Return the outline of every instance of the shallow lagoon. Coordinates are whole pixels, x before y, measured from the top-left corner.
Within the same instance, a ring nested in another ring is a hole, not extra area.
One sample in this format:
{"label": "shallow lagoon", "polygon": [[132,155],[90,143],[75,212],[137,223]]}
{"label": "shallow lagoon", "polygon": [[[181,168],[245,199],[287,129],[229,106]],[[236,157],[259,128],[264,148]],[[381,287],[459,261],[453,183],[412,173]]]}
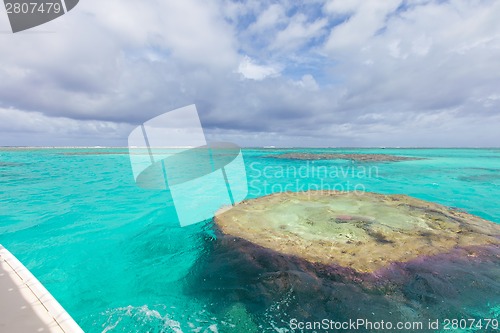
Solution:
{"label": "shallow lagoon", "polygon": [[[189,278],[200,264],[199,260],[212,252],[215,236],[211,221],[180,229],[168,192],[149,191],[138,188],[133,181],[126,149],[49,149],[22,150],[0,149],[0,191],[1,195],[0,242],[19,258],[45,285],[70,313],[86,332],[157,332],[206,330],[223,332],[241,327],[256,326],[263,331],[289,327],[281,320],[282,310],[291,295],[284,291],[280,302],[262,304],[264,316],[257,321],[249,319],[247,311],[236,301],[224,314],[214,310],[213,299],[194,289]],[[261,196],[281,189],[304,190],[317,188],[363,190],[388,194],[399,193],[461,209],[500,224],[500,149],[293,149],[289,150],[245,149],[244,156],[249,178],[249,197]],[[281,160],[262,157],[266,155],[297,151],[331,153],[382,153],[425,158],[420,160],[391,163],[354,163],[348,160],[314,161],[308,168],[305,161]],[[310,169],[312,165],[333,170],[368,169],[370,173],[340,172],[338,177],[312,172],[303,177],[292,174],[275,175],[272,171],[289,167]],[[494,315],[498,316],[499,302],[483,305]]]}

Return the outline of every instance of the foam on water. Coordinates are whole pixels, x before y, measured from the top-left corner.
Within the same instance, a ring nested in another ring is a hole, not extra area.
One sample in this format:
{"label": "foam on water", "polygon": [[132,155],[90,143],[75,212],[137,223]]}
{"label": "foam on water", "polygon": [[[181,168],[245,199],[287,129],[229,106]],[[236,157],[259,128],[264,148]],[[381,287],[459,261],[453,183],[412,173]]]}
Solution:
{"label": "foam on water", "polygon": [[127,332],[176,333],[191,332],[218,333],[217,323],[214,322],[214,318],[209,318],[202,320],[201,318],[206,317],[206,310],[199,313],[192,314],[185,324],[172,318],[168,313],[168,307],[164,306],[156,306],[156,308],[162,308],[161,310],[151,309],[146,305],[136,307],[129,305],[130,306],[116,308],[102,313],[101,316],[106,318],[106,322],[103,325],[103,333],[110,332]]}

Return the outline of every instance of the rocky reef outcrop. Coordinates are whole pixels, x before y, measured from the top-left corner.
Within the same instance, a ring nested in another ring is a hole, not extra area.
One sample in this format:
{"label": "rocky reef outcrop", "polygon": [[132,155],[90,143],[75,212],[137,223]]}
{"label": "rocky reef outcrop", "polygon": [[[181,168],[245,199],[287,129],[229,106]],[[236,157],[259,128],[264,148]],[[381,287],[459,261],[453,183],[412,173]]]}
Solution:
{"label": "rocky reef outcrop", "polygon": [[[384,195],[372,193],[303,192],[299,193],[281,193],[242,202],[232,209],[219,214],[215,219],[216,239],[207,242],[208,249],[193,272],[189,292],[211,298],[217,309],[226,303],[228,311],[238,303],[256,323],[268,322],[268,326],[260,324],[259,332],[272,331],[275,327],[290,328],[291,319],[302,321],[320,321],[324,319],[339,321],[362,319],[375,321],[406,322],[423,322],[422,332],[435,332],[427,326],[430,321],[463,318],[482,319],[495,316],[494,309],[500,299],[500,225],[462,211],[402,195]],[[367,332],[372,330],[361,327],[356,331]]]}
{"label": "rocky reef outcrop", "polygon": [[446,253],[455,248],[463,248],[475,246],[499,245],[500,225],[485,220],[473,215],[437,204],[402,195],[385,195],[373,193],[357,192],[310,191],[280,193],[242,202],[234,208],[219,215],[215,218],[216,225],[223,234],[243,239],[281,254],[298,257],[312,263],[339,266],[352,269],[358,272],[373,272],[388,267],[391,263],[406,262],[420,257]]}

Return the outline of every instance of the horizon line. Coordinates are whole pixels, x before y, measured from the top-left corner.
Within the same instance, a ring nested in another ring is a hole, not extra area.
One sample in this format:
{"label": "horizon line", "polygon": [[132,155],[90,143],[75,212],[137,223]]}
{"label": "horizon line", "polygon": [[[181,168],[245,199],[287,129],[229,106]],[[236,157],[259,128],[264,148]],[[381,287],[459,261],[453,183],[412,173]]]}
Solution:
{"label": "horizon line", "polygon": [[[241,146],[241,148],[252,149],[500,149],[500,146],[483,146],[479,147],[477,146],[473,147],[461,146],[332,146],[328,147],[322,146],[281,146],[283,147],[275,146]],[[42,149],[147,149],[148,147],[109,146],[13,146],[7,145],[9,146],[0,146],[0,149],[9,148],[29,149],[33,148]],[[193,146],[164,146],[162,147],[150,147],[148,148],[171,149],[175,149],[196,148]]]}

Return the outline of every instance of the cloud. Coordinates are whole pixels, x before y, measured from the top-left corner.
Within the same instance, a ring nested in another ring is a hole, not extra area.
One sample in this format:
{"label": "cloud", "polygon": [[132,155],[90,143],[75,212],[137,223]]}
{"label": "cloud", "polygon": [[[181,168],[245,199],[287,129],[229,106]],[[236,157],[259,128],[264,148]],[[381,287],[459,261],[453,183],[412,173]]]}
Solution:
{"label": "cloud", "polygon": [[341,24],[337,25],[331,30],[330,35],[325,44],[325,49],[332,54],[336,52],[342,53],[347,52],[353,52],[361,50],[364,46],[378,31],[384,27],[387,16],[398,8],[403,0],[388,0],[386,1],[355,1],[349,4],[338,1],[331,1],[325,5],[325,11],[333,15],[346,14],[350,14],[350,17]]}
{"label": "cloud", "polygon": [[254,22],[250,24],[248,28],[248,32],[253,33],[267,33],[271,30],[276,28],[286,22],[287,18],[284,6],[277,4],[272,4],[264,10],[259,14]]}
{"label": "cloud", "polygon": [[300,87],[305,88],[305,89],[314,91],[319,89],[319,86],[314,78],[311,74],[305,74],[307,75],[303,75],[301,79],[297,81],[294,81],[294,84],[298,85]]}
{"label": "cloud", "polygon": [[[492,21],[500,11],[498,4],[482,3],[478,6],[468,2],[455,1],[448,3],[432,3],[408,8],[400,12],[393,12],[383,24],[371,29],[371,33],[360,39],[355,38],[348,43],[334,43],[334,40],[345,40],[354,35],[343,27],[353,22],[349,21],[333,28],[329,40],[325,45],[325,51],[340,62],[337,74],[343,77],[347,91],[344,101],[346,107],[356,108],[362,105],[390,102],[410,111],[429,112],[443,107],[462,106],[466,111],[468,102],[492,93],[493,82],[499,82],[499,76],[491,73],[500,66],[492,57],[499,54],[498,29],[493,28]],[[383,33],[373,34],[376,29],[383,29]]]}
{"label": "cloud", "polygon": [[290,21],[286,28],[277,32],[276,37],[272,44],[273,49],[279,50],[282,52],[299,49],[307,43],[320,36],[325,32],[324,29],[328,22],[326,18],[316,20],[312,22],[308,22],[308,17],[302,14],[297,14],[290,18]]}
{"label": "cloud", "polygon": [[[202,0],[140,2],[128,0],[95,1],[87,0],[63,17],[27,32],[16,34],[0,34],[0,42],[5,46],[0,54],[0,114],[3,124],[0,144],[41,144],[126,145],[127,130],[152,117],[175,108],[196,103],[204,126],[212,139],[227,138],[243,145],[391,146],[426,145],[481,146],[500,142],[500,101],[497,88],[500,84],[500,29],[496,20],[500,14],[500,3],[493,1],[342,1],[335,0],[322,2]],[[7,20],[0,20],[0,30],[9,31]]]}
{"label": "cloud", "polygon": [[244,78],[248,79],[257,80],[262,80],[268,77],[274,77],[279,75],[279,71],[278,68],[271,66],[259,65],[255,64],[253,60],[249,56],[245,56],[239,64],[237,72],[241,74]]}
{"label": "cloud", "polygon": [[82,145],[89,146],[98,145],[102,142],[103,138],[118,145],[122,138],[133,128],[129,125],[121,123],[90,120],[79,120],[63,117],[49,117],[37,112],[29,112],[13,109],[0,108],[0,130],[3,135],[3,140],[2,145],[33,145],[33,142],[38,142],[38,145],[57,145],[64,141],[66,145]]}

